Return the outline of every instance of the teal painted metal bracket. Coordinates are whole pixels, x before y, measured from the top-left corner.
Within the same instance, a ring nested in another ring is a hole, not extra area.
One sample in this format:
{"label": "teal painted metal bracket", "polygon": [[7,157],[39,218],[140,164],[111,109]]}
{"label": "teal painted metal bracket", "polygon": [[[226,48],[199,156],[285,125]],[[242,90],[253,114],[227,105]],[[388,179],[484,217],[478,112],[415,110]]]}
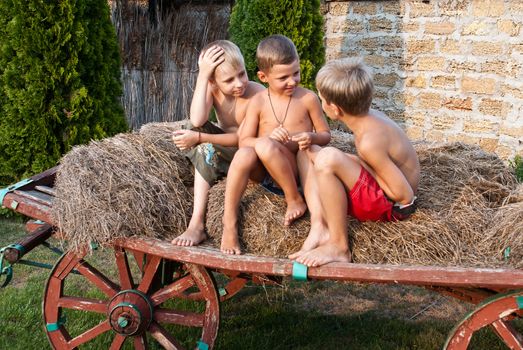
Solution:
{"label": "teal painted metal bracket", "polygon": [[14,184],[2,189],[0,189],[0,205],[2,204],[5,197],[8,193],[13,191],[19,188],[32,182],[33,180],[29,178],[22,180],[15,184]]}
{"label": "teal painted metal bracket", "polygon": [[293,263],[292,273],[292,277],[294,280],[301,281],[307,281],[307,276],[308,268],[307,266],[297,262]]}
{"label": "teal painted metal bracket", "polygon": [[204,342],[201,340],[200,339],[197,343],[197,349],[200,350],[209,350],[209,345]]}

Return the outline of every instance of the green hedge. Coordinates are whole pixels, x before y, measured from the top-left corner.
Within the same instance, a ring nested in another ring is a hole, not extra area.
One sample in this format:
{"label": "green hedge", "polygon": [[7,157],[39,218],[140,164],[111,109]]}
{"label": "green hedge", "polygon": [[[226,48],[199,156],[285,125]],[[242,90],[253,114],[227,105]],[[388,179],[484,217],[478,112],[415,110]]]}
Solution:
{"label": "green hedge", "polygon": [[320,12],[320,0],[237,0],[232,10],[229,31],[231,40],[237,44],[244,55],[247,70],[250,78],[256,77],[256,65],[255,54],[258,43],[267,36],[275,34],[282,34],[290,38],[296,45],[300,58],[302,85],[310,89],[314,89],[314,80],[317,72],[325,62],[325,50],[323,44],[323,19]]}
{"label": "green hedge", "polygon": [[74,0],[52,1],[30,0],[1,0],[0,5],[0,107],[0,185],[9,184],[54,166],[62,155],[74,145],[109,136],[127,129],[120,101],[122,90],[120,78],[120,62],[118,45],[114,28],[111,22],[107,0]]}

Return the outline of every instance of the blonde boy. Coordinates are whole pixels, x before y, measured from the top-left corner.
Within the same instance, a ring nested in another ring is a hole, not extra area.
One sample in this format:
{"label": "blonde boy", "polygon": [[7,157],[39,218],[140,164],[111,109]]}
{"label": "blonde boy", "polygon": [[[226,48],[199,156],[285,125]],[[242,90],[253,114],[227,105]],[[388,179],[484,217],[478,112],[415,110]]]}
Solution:
{"label": "blonde boy", "polygon": [[228,254],[241,254],[238,236],[238,209],[241,197],[247,185],[249,178],[259,182],[268,174],[276,181],[284,193],[287,206],[283,225],[289,225],[306,212],[307,207],[297,187],[297,173],[296,154],[299,149],[306,149],[313,145],[326,145],[330,140],[330,132],[317,97],[313,92],[298,86],[300,79],[299,57],[292,41],[283,35],[273,35],[262,40],[257,47],[256,57],[259,70],[258,78],[269,87],[253,96],[246,113],[246,117],[240,131],[240,148],[234,157],[227,178],[225,197],[221,251]]}
{"label": "blonde boy", "polygon": [[[190,110],[190,126],[187,130],[174,131],[173,140],[177,147],[185,151],[195,168],[194,191],[194,203],[192,216],[186,231],[171,242],[174,244],[184,246],[196,245],[206,239],[204,223],[209,190],[216,181],[226,175],[233,156],[237,149],[238,141],[237,130],[244,118],[249,99],[257,92],[264,89],[262,85],[248,80],[243,58],[240,49],[233,43],[226,40],[218,40],[207,45],[203,48],[198,60],[199,70]],[[208,121],[211,108],[215,109],[218,126]]]}
{"label": "blonde boy", "polygon": [[372,77],[367,67],[358,59],[341,59],[327,63],[319,72],[316,78],[316,83],[322,102],[322,108],[331,119],[342,121],[353,132],[357,155],[346,154],[333,147],[320,148],[315,146],[299,155],[300,175],[304,183],[307,202],[311,216],[311,231],[300,251],[288,257],[308,266],[317,266],[330,262],[351,260],[347,232],[347,213],[360,220],[385,221],[404,220],[415,211],[415,197],[420,177],[420,166],[416,152],[407,137],[397,124],[382,113],[370,108],[373,92]]}

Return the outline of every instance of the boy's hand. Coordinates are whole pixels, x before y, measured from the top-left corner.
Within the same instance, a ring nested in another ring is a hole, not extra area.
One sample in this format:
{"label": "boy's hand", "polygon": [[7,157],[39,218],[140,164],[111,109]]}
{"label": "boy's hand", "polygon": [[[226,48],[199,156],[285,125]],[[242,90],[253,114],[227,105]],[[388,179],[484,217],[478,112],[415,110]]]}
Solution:
{"label": "boy's hand", "polygon": [[201,134],[198,132],[190,130],[177,130],[173,132],[172,139],[174,143],[180,150],[184,150],[189,149],[195,145],[199,144]]}
{"label": "boy's hand", "polygon": [[222,48],[218,46],[212,46],[206,51],[201,53],[198,60],[199,70],[200,74],[204,75],[205,77],[210,78],[214,71],[217,66],[226,60],[223,56],[224,52]]}
{"label": "boy's hand", "polygon": [[294,134],[296,135],[292,136],[291,140],[297,142],[300,150],[305,150],[309,148],[311,146],[312,142],[312,136],[310,132],[301,132],[303,133]]}
{"label": "boy's hand", "polygon": [[290,135],[287,130],[282,127],[276,127],[271,133],[269,137],[270,138],[275,140],[283,144],[284,144],[290,141]]}

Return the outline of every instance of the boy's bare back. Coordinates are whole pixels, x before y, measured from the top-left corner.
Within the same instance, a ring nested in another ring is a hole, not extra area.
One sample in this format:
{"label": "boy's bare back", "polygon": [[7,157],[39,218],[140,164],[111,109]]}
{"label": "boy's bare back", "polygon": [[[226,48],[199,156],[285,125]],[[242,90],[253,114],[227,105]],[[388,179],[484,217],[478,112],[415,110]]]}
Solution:
{"label": "boy's bare back", "polygon": [[367,116],[357,118],[351,126],[354,132],[356,149],[359,157],[364,163],[363,164],[376,179],[378,183],[390,199],[399,202],[407,200],[406,193],[416,194],[420,176],[420,167],[417,155],[410,141],[396,123],[382,113],[371,109]]}

